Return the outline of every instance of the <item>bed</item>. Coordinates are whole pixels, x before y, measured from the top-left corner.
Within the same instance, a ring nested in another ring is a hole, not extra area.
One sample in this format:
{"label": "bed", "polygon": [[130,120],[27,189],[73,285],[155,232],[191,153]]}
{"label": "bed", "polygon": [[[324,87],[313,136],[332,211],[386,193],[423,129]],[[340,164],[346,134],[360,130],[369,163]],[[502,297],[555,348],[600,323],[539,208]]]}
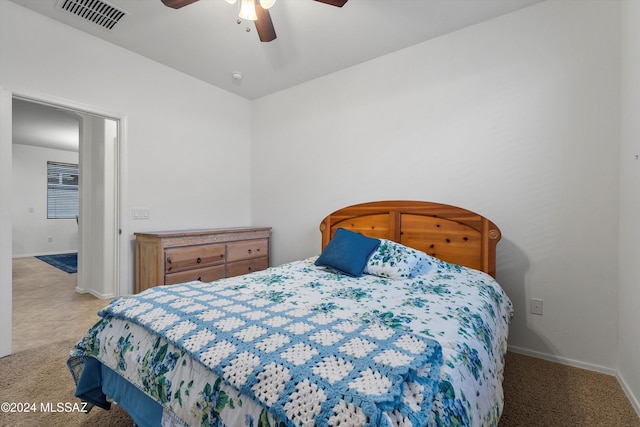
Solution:
{"label": "bed", "polygon": [[76,395],[91,405],[109,409],[113,401],[129,412],[138,426],[418,426],[497,426],[503,407],[502,382],[512,304],[495,279],[496,247],[501,235],[497,226],[482,216],[462,208],[430,202],[404,201],[379,201],[350,206],[331,213],[321,221],[322,249],[319,255],[247,275],[208,283],[194,282],[152,288],[136,295],[115,299],[99,315],[103,318],[84,335],[71,351],[68,364],[77,386]]}

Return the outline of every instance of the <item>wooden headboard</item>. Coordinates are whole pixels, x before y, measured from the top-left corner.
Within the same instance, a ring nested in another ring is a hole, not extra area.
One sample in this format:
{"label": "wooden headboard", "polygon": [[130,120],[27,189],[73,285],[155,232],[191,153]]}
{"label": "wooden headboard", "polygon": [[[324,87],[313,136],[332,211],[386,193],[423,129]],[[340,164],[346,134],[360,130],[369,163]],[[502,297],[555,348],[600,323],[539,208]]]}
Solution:
{"label": "wooden headboard", "polygon": [[349,206],[333,212],[322,220],[320,227],[322,234],[322,250],[327,245],[337,228],[343,228],[376,238],[388,239],[422,251],[430,255],[451,263],[462,265],[483,271],[495,277],[496,265],[496,246],[501,237],[501,233],[498,227],[485,217],[465,209],[449,205],[418,201],[377,201]]}

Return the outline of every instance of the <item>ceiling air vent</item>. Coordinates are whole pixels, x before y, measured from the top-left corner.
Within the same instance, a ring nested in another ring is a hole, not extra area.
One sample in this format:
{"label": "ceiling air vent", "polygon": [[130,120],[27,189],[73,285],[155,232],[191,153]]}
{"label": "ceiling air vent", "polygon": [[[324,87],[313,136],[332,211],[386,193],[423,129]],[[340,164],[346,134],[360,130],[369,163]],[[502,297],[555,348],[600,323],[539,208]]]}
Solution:
{"label": "ceiling air vent", "polygon": [[128,13],[100,0],[61,0],[57,3],[59,8],[78,16],[85,20],[92,22],[105,28],[110,30]]}

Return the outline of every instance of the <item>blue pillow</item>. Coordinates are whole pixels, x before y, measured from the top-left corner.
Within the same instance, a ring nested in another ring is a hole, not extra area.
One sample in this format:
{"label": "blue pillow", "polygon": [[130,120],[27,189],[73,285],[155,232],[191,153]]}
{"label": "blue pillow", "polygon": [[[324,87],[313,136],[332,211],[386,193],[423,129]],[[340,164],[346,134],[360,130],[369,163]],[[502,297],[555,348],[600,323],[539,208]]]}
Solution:
{"label": "blue pillow", "polygon": [[361,276],[372,253],[376,250],[380,243],[379,239],[370,238],[360,234],[342,228],[338,228],[333,237],[327,245],[315,263],[316,266],[328,267],[341,273],[355,277]]}

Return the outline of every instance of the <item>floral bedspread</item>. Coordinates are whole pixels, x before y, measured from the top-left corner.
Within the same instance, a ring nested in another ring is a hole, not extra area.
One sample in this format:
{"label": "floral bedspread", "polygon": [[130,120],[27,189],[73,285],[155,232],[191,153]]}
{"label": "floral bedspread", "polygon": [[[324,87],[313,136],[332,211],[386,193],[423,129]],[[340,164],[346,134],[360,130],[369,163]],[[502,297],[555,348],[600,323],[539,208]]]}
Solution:
{"label": "floral bedspread", "polygon": [[[502,380],[509,322],[512,316],[512,305],[502,288],[485,273],[433,259],[416,277],[400,280],[391,280],[371,275],[355,278],[336,274],[313,265],[315,257],[244,276],[221,280],[207,285],[218,292],[224,289],[274,303],[292,305],[303,310],[368,324],[378,324],[432,338],[440,343],[443,361],[428,424],[434,426],[496,426],[502,410],[503,402]],[[107,316],[93,327],[72,351],[69,364],[77,378],[87,356],[96,358],[161,404],[169,420],[182,420],[186,425],[219,426],[269,426],[284,425],[283,421],[265,409],[265,405],[241,393],[192,357],[187,351],[158,336],[150,335],[143,327],[131,322]],[[388,410],[384,415],[389,424],[401,426],[413,425],[400,413]],[[315,425],[313,420],[296,420],[298,425]],[[297,391],[302,394],[318,392],[308,387]],[[283,373],[274,371],[268,374],[275,377]],[[346,403],[344,414],[352,411]],[[420,393],[408,393],[415,398]]]}

